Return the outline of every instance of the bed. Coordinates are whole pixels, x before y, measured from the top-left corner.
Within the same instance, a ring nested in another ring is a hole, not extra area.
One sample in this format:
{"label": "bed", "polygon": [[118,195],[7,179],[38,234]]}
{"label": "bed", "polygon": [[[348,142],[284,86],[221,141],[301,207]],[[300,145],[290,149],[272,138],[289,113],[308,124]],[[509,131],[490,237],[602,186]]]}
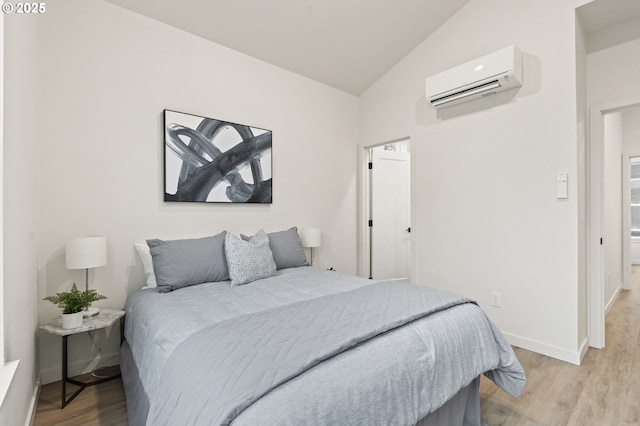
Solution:
{"label": "bed", "polygon": [[[273,269],[267,276],[234,286],[233,261],[254,263],[245,252],[230,253],[232,244],[256,243],[252,237],[230,241],[227,233],[222,244],[230,279],[166,287],[160,285],[135,292],[126,301],[125,339],[121,351],[121,366],[130,425],[205,425],[222,424],[245,425],[333,425],[337,424],[432,425],[480,425],[479,378],[483,373],[509,394],[519,397],[525,382],[524,373],[508,343],[475,303],[460,296],[422,286],[398,282],[378,282],[308,266],[292,230],[287,230],[288,244],[279,244],[276,233],[269,234]],[[193,256],[211,259],[213,253],[191,247],[189,256],[175,256],[186,246],[172,246],[163,260],[152,240],[149,244],[156,273],[178,276],[194,274]],[[205,277],[189,277],[188,282],[202,281]],[[291,259],[294,251],[298,260],[283,262]],[[220,235],[216,243],[220,255]]]}

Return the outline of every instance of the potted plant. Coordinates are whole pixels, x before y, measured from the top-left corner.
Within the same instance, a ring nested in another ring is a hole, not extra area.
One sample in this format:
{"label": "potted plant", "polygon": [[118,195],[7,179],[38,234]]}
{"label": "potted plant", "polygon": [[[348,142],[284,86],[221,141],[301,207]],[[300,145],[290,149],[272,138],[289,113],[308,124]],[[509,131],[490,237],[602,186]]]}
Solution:
{"label": "potted plant", "polygon": [[71,291],[58,293],[54,296],[45,297],[43,300],[47,300],[57,305],[63,311],[62,320],[62,325],[64,329],[76,328],[82,326],[83,311],[91,305],[94,301],[106,299],[106,297],[97,293],[94,289],[82,292],[78,290],[74,282]]}

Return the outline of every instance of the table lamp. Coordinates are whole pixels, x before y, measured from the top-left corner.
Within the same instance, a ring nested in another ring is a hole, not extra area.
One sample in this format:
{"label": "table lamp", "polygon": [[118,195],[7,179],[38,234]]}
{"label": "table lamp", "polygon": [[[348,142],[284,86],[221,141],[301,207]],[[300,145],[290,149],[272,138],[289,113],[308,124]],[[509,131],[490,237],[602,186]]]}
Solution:
{"label": "table lamp", "polygon": [[[66,244],[66,269],[85,269],[85,291],[88,291],[88,272],[89,268],[96,268],[107,264],[107,248],[105,236],[87,236],[83,237],[78,237],[68,238]],[[98,314],[98,308],[90,307],[84,313],[84,317],[92,316]]]}
{"label": "table lamp", "polygon": [[321,247],[321,233],[320,229],[316,228],[306,228],[301,231],[301,238],[302,246],[305,247],[310,248],[311,262],[310,260],[311,267],[313,264],[313,247]]}

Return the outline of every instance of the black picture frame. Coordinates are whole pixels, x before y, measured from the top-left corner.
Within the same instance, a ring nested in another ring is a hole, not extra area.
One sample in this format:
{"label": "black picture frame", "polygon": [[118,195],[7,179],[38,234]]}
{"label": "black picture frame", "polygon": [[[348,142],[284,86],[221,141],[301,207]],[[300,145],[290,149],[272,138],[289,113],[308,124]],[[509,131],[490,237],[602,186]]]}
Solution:
{"label": "black picture frame", "polygon": [[164,138],[164,202],[239,203],[251,203],[272,204],[272,131],[256,127],[165,109],[163,114]]}

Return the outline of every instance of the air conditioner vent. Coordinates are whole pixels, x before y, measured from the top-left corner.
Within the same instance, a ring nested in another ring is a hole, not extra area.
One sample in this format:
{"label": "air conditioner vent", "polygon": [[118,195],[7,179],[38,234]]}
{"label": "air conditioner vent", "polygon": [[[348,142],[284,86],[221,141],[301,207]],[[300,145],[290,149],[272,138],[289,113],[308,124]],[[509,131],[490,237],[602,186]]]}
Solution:
{"label": "air conditioner vent", "polygon": [[475,86],[455,92],[449,94],[444,96],[433,98],[430,101],[433,106],[437,106],[457,100],[470,96],[478,94],[482,94],[484,96],[488,95],[487,91],[499,89],[501,85],[499,80],[493,80],[488,82]]}
{"label": "air conditioner vent", "polygon": [[457,104],[493,94],[522,85],[522,54],[516,46],[510,46],[496,52],[458,66],[430,77],[426,79],[426,98],[434,108],[439,108]]}

